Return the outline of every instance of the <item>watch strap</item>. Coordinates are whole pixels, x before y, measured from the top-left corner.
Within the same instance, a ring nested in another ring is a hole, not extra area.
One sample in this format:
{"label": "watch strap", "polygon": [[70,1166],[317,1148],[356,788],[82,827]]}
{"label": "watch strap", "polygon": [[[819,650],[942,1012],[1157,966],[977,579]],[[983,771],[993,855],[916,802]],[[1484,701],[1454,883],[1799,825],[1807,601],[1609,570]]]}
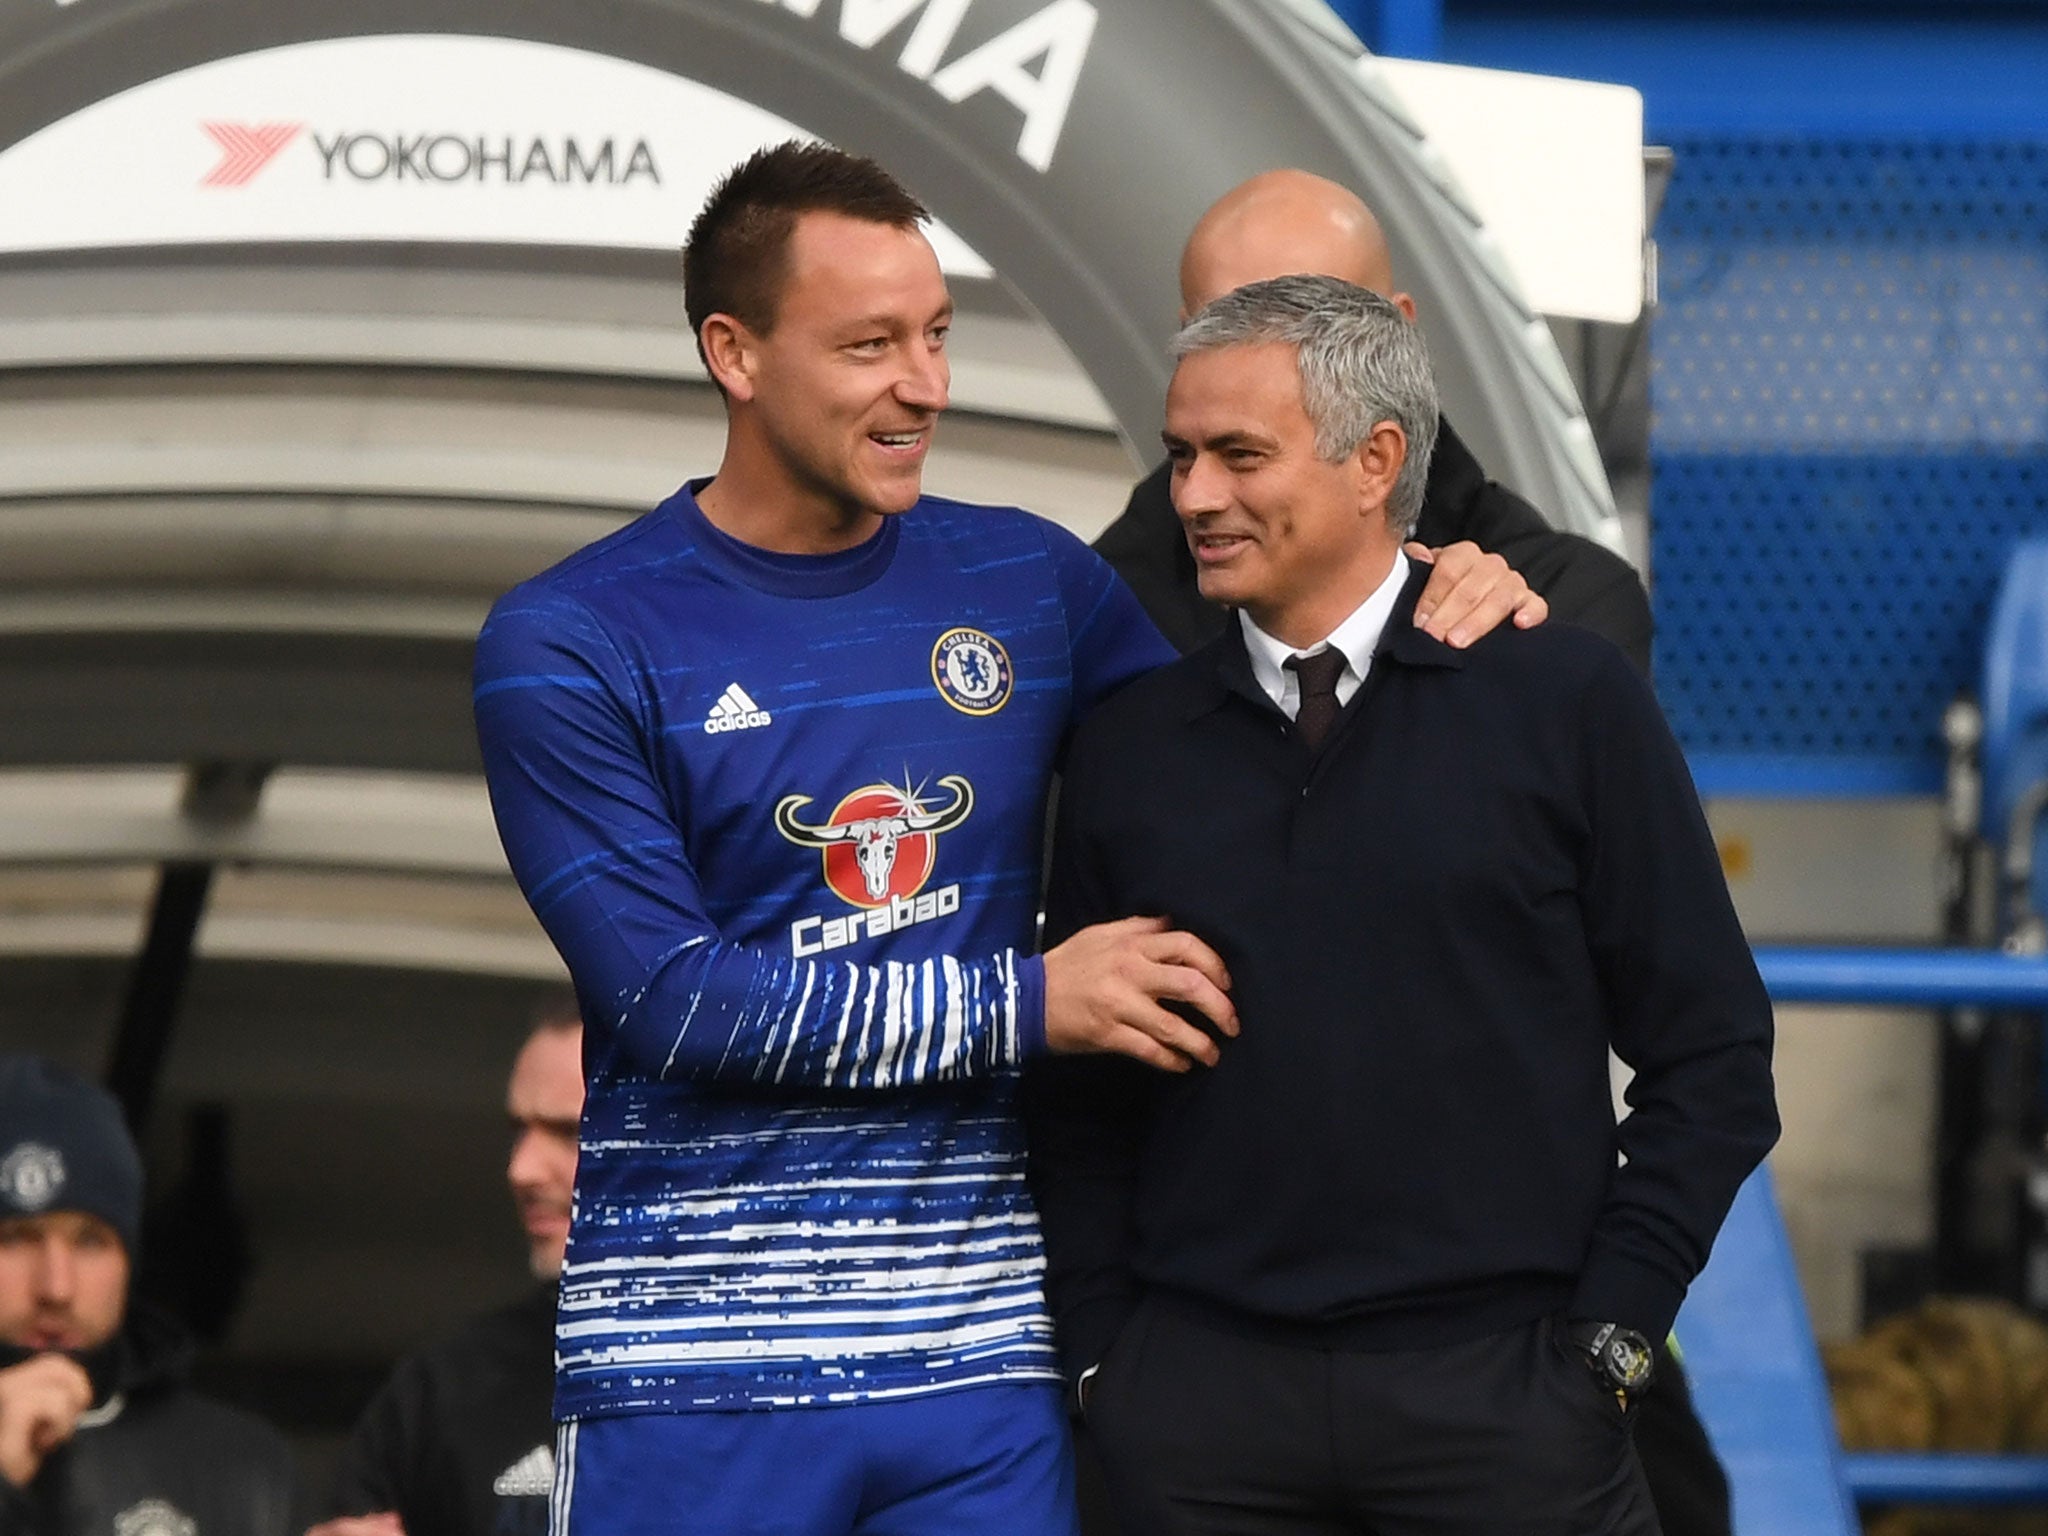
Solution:
{"label": "watch strap", "polygon": [[1617,1330],[1618,1323],[1573,1318],[1564,1324],[1563,1331],[1566,1341],[1596,1361],[1602,1349]]}

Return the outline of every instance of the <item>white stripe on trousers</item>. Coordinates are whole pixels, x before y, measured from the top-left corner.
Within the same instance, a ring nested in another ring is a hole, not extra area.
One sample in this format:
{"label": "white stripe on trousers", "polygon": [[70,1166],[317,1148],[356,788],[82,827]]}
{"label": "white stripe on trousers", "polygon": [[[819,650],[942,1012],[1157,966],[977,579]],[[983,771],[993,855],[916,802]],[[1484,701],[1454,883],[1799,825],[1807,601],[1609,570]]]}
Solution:
{"label": "white stripe on trousers", "polygon": [[578,1422],[572,1419],[557,1425],[555,1479],[550,1501],[549,1536],[568,1536],[575,1479],[575,1451]]}

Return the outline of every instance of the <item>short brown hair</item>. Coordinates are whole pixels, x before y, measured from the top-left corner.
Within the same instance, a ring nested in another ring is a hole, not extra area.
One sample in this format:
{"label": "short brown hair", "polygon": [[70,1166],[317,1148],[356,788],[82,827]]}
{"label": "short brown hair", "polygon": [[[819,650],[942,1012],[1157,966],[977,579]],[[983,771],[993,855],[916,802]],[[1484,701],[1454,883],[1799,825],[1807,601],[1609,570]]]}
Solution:
{"label": "short brown hair", "polygon": [[682,252],[686,314],[703,360],[702,328],[712,314],[727,313],[757,333],[765,334],[774,326],[788,271],[790,238],[800,215],[824,211],[905,230],[929,219],[927,209],[878,163],[819,142],[792,140],[755,152],[718,183],[693,223]]}

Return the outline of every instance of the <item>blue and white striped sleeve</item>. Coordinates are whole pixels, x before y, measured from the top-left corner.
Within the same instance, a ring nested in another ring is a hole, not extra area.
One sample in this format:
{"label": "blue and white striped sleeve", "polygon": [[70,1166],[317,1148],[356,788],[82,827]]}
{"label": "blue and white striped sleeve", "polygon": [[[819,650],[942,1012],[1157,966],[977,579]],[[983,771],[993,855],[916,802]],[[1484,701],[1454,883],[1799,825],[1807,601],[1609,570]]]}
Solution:
{"label": "blue and white striped sleeve", "polygon": [[977,958],[942,957],[868,965],[780,957],[724,940],[707,914],[702,889],[653,767],[636,690],[615,645],[586,607],[560,595],[517,588],[497,605],[479,638],[473,702],[493,811],[514,876],[570,970],[611,1076],[712,1079],[809,1089],[882,1089],[1015,1072],[1044,1046],[1042,961],[1007,949]]}

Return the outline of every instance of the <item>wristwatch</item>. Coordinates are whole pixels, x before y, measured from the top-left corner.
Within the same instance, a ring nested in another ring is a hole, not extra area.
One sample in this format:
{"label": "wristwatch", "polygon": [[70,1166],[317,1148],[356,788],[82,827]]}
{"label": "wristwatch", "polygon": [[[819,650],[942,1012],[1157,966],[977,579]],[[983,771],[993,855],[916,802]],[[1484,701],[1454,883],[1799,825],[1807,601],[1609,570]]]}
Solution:
{"label": "wristwatch", "polygon": [[1564,1339],[1585,1357],[1597,1380],[1624,1399],[1642,1393],[1651,1384],[1655,1368],[1655,1357],[1649,1340],[1640,1332],[1615,1323],[1586,1320],[1570,1320],[1563,1326]]}

